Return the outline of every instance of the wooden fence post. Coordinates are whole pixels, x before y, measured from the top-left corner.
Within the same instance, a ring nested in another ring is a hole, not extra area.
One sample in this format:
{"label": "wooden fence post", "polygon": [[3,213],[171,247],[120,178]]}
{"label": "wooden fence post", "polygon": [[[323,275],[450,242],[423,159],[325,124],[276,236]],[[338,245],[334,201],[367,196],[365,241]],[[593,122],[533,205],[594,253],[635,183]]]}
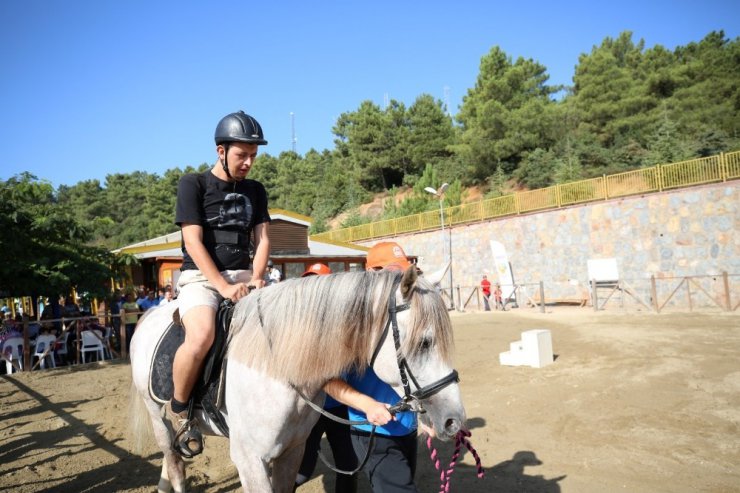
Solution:
{"label": "wooden fence post", "polygon": [[690,312],[693,312],[693,305],[691,295],[691,289],[690,287],[691,277],[686,277],[687,295],[688,303]]}
{"label": "wooden fence post", "polygon": [[729,280],[727,271],[723,271],[722,275],[725,295],[726,305],[726,311],[732,311],[731,296],[729,284]]}
{"label": "wooden fence post", "polygon": [[540,310],[538,310],[542,313],[545,313],[545,299],[544,284],[542,280],[539,283],[540,305]]}
{"label": "wooden fence post", "polygon": [[592,301],[593,309],[595,312],[599,310],[598,293],[597,295],[596,283],[595,279],[593,279],[589,282],[591,283]]}
{"label": "wooden fence post", "polygon": [[651,296],[653,305],[656,312],[656,313],[660,313],[660,308],[659,303],[657,297],[657,293],[655,276],[651,274]]}

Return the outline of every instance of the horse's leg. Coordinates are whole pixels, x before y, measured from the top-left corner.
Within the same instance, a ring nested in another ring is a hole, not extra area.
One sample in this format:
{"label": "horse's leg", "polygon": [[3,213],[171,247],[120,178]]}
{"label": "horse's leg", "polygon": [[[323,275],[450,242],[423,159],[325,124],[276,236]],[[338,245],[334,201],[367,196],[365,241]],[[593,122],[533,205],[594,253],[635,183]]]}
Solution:
{"label": "horse's leg", "polygon": [[272,466],[272,471],[273,491],[277,493],[291,493],[295,485],[295,481],[299,470],[303,455],[305,444],[303,443],[286,451],[273,461]]}
{"label": "horse's leg", "polygon": [[230,439],[230,453],[232,462],[236,465],[242,486],[245,492],[252,492],[259,493],[273,491],[270,479],[270,473],[268,464],[244,446],[241,441],[235,439],[233,434]]}
{"label": "horse's leg", "polygon": [[162,470],[158,485],[158,492],[167,493],[173,489],[177,493],[183,493],[186,491],[185,484],[185,464],[181,456],[174,451],[172,447],[172,435],[167,425],[161,416],[160,411],[148,406],[152,418],[153,430],[157,444],[164,453]]}

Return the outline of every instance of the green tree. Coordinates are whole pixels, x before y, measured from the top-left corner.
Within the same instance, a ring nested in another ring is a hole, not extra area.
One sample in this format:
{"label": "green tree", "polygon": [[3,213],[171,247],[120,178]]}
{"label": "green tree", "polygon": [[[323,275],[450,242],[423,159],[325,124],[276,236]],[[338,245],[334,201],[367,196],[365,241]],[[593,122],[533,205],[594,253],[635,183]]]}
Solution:
{"label": "green tree", "polygon": [[480,71],[474,88],[468,90],[457,118],[463,126],[461,142],[454,148],[468,164],[468,171],[474,181],[484,180],[493,173],[498,165],[502,164],[507,172],[513,171],[528,152],[540,147],[548,147],[552,140],[552,110],[554,103],[550,98],[559,88],[547,85],[548,76],[545,67],[530,59],[518,58],[515,63],[498,47],[494,47],[481,61]]}
{"label": "green tree", "polygon": [[492,176],[488,179],[489,185],[489,191],[486,193],[485,198],[493,198],[503,196],[505,192],[507,178],[502,166],[499,163],[496,168],[496,170]]}
{"label": "green tree", "polygon": [[7,261],[0,263],[0,290],[11,295],[54,296],[66,292],[71,288],[95,294],[103,294],[113,273],[111,266],[114,262],[113,255],[106,250],[89,245],[90,236],[88,230],[76,221],[73,214],[59,205],[52,186],[48,182],[40,181],[33,175],[26,173],[0,182],[0,226],[6,233],[0,237],[0,248]]}
{"label": "green tree", "polygon": [[409,129],[407,141],[407,152],[409,165],[404,171],[404,183],[413,183],[419,178],[428,163],[439,169],[451,166],[453,153],[451,149],[455,142],[455,133],[452,120],[444,111],[442,101],[436,101],[429,95],[421,95],[408,109],[408,123]]}

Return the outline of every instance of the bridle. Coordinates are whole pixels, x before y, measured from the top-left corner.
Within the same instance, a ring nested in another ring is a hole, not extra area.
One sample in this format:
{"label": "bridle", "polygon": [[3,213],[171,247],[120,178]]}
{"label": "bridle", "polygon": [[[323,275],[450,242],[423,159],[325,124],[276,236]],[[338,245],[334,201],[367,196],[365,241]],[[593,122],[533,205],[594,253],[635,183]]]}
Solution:
{"label": "bridle", "polygon": [[[397,358],[397,363],[404,391],[404,395],[399,402],[391,407],[394,413],[411,410],[420,413],[426,413],[421,401],[429,398],[451,384],[459,382],[459,376],[457,371],[453,369],[448,375],[428,385],[421,387],[410,368],[406,359],[400,351],[400,332],[398,328],[397,313],[410,309],[410,303],[407,302],[396,306],[395,292],[400,281],[396,280],[389,300],[389,316],[370,361],[370,366],[372,368],[391,327]],[[409,382],[409,377],[416,388],[412,393]]]}

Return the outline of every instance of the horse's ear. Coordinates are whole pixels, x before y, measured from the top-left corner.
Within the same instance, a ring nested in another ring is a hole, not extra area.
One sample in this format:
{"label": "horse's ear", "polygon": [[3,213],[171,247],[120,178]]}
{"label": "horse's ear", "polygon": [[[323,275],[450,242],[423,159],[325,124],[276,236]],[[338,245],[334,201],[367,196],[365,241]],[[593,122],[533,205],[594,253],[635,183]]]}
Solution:
{"label": "horse's ear", "polygon": [[433,285],[437,285],[440,283],[447,272],[450,266],[448,261],[443,268],[429,275],[425,275],[425,279]]}
{"label": "horse's ear", "polygon": [[404,273],[400,284],[401,294],[404,299],[408,299],[415,284],[417,280],[418,276],[416,267],[412,264]]}

